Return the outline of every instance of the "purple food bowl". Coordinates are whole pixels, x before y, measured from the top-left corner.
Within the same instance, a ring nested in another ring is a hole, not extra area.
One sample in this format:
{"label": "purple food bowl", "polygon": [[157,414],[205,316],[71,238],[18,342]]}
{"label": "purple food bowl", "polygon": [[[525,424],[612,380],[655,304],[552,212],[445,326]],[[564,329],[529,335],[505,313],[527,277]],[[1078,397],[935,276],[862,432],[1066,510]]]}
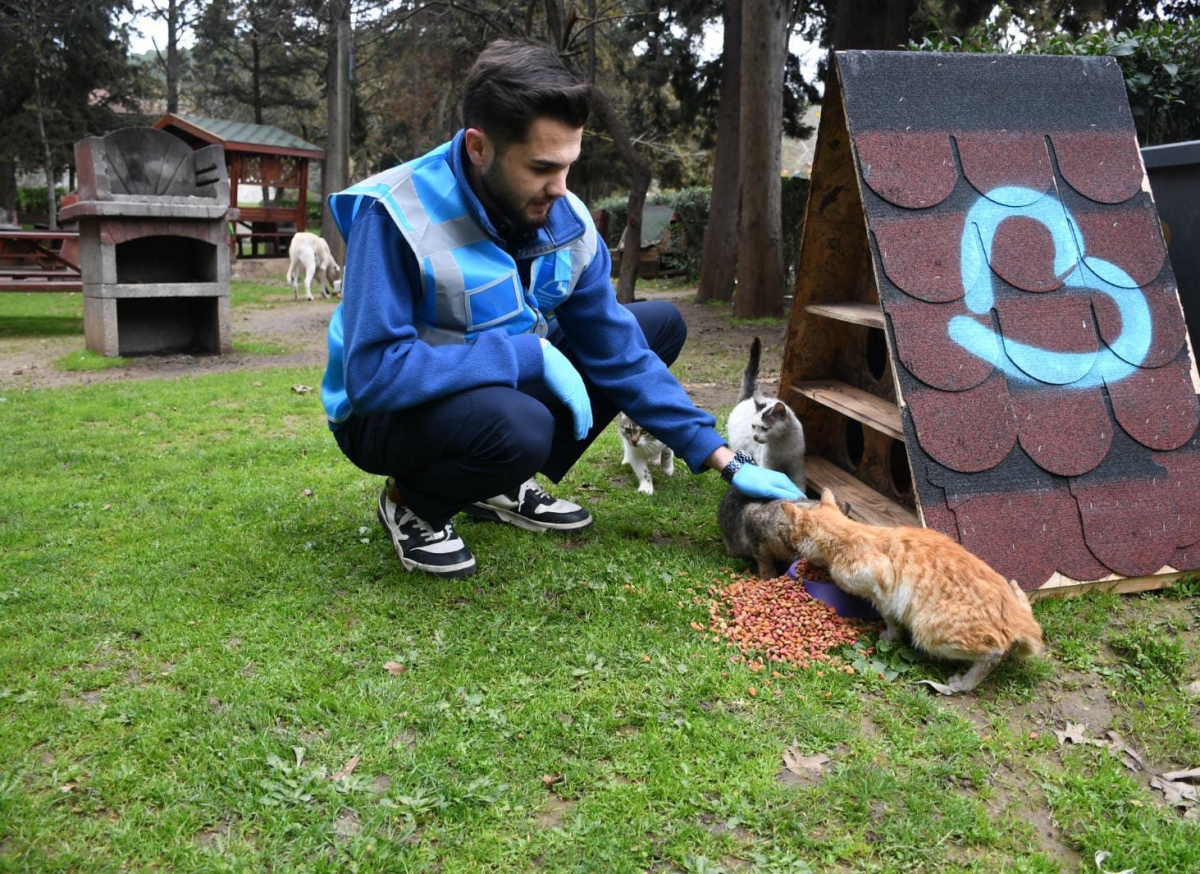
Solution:
{"label": "purple food bowl", "polygon": [[[830,606],[838,616],[849,619],[878,620],[882,617],[869,600],[848,593],[842,590],[833,582],[808,579],[803,579],[805,590],[810,596]],[[797,579],[797,562],[788,567],[787,575],[793,579]]]}

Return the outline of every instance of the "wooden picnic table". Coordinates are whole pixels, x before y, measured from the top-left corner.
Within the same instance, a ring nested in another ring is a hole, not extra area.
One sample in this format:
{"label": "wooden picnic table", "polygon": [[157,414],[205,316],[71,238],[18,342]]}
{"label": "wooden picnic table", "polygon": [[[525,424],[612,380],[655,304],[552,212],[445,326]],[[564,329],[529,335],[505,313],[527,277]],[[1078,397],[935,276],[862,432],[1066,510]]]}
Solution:
{"label": "wooden picnic table", "polygon": [[0,291],[81,291],[82,283],[79,262],[79,235],[77,231],[0,229]]}

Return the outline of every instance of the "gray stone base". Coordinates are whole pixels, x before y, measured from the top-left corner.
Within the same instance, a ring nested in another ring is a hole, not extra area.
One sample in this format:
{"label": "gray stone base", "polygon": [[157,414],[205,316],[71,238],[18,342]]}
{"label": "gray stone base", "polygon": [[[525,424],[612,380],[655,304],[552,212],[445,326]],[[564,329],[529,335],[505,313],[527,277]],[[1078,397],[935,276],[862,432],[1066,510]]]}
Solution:
{"label": "gray stone base", "polygon": [[226,354],[232,352],[230,303],[228,295],[169,297],[100,297],[88,295],[85,287],[84,304],[84,330],[87,349],[107,357],[178,353],[199,353]]}

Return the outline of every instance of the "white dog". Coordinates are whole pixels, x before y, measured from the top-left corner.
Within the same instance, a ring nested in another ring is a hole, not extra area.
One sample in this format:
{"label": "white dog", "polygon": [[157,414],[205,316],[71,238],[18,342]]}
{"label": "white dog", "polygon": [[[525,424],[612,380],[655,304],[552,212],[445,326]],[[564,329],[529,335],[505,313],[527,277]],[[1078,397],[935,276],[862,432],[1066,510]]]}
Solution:
{"label": "white dog", "polygon": [[293,287],[294,299],[298,300],[298,290],[301,266],[303,266],[307,300],[313,300],[312,283],[315,276],[323,296],[328,297],[332,293],[340,296],[341,282],[341,270],[333,257],[328,244],[322,237],[308,232],[301,232],[294,235],[289,246],[289,266],[286,279]]}

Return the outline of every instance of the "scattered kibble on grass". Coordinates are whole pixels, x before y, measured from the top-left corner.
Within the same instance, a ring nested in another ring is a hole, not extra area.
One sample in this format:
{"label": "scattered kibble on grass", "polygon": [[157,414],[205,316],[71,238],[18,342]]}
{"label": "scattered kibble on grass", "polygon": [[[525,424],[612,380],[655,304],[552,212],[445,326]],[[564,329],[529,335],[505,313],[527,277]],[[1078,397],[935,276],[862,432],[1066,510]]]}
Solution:
{"label": "scattered kibble on grass", "polygon": [[709,626],[693,622],[692,627],[699,632],[725,639],[727,646],[736,646],[743,655],[750,653],[754,656],[744,661],[752,672],[762,671],[766,662],[789,663],[804,667],[815,662],[830,662],[830,652],[842,646],[853,645],[869,626],[865,623],[839,617],[831,607],[811,597],[805,590],[803,582],[786,576],[764,580],[747,576],[731,575],[731,582],[716,580],[709,590]]}

